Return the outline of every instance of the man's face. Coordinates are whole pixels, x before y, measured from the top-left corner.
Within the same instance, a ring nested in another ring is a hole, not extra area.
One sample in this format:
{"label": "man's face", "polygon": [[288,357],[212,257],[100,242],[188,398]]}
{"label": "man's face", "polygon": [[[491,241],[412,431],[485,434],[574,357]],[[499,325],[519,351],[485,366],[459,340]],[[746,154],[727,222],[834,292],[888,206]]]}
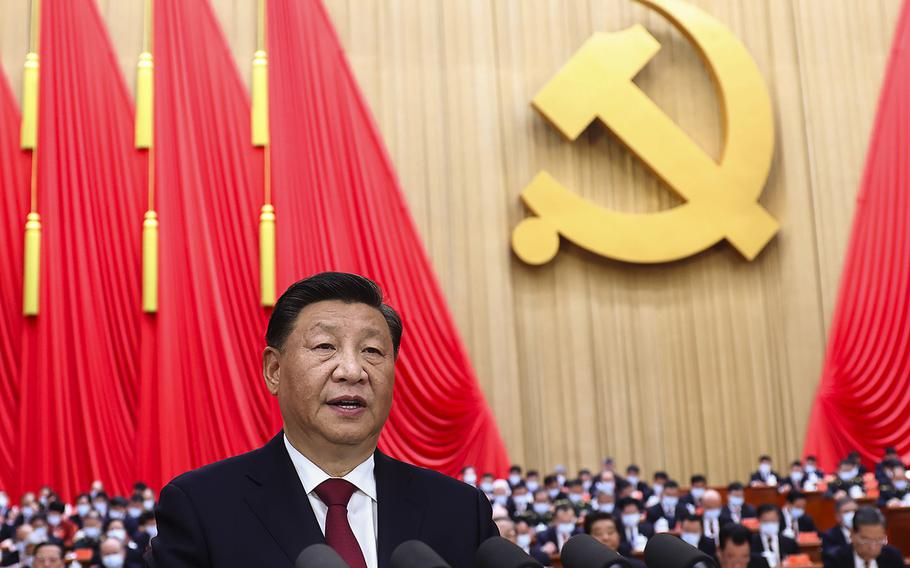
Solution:
{"label": "man's face", "polygon": [[597,540],[602,544],[615,551],[620,547],[620,535],[617,529],[615,521],[606,519],[594,522],[591,528],[591,536]]}
{"label": "man's face", "polygon": [[534,501],[538,503],[549,503],[549,497],[548,493],[544,490],[545,491],[539,491],[535,492],[534,497]]}
{"label": "man's face", "polygon": [[64,566],[63,553],[62,549],[57,546],[43,546],[35,555],[32,566],[44,568],[61,568]]}
{"label": "man's face", "polygon": [[584,491],[583,485],[579,484],[577,484],[569,487],[569,492],[573,494],[583,495]]}
{"label": "man's face", "polygon": [[670,487],[664,489],[664,496],[671,497],[678,497],[679,495],[679,488],[677,487]]}
{"label": "man's face", "polygon": [[733,490],[729,492],[729,497],[737,497],[744,498],[744,490]]}
{"label": "man's face", "polygon": [[692,484],[692,488],[706,489],[708,487],[707,486],[706,482],[702,481],[697,481]]}
{"label": "man's face", "polygon": [[793,502],[788,504],[791,509],[800,509],[805,511],[807,504],[807,499],[801,498],[796,500]]}
{"label": "man's face", "polygon": [[528,492],[526,487],[517,487],[513,492],[512,496],[515,501],[520,501],[524,499]]}
{"label": "man's face", "polygon": [[270,347],[264,353],[264,368],[267,386],[272,394],[277,396],[286,428],[294,439],[307,440],[316,445],[375,446],[392,404],[395,356],[389,327],[380,311],[365,304],[329,300],[310,304],[299,313],[292,330],[280,351]]}
{"label": "man's face", "polygon": [[718,556],[718,560],[721,568],[747,568],[750,558],[750,545],[747,540],[741,544],[736,544],[730,539],[724,548],[720,549]]}
{"label": "man's face", "polygon": [[681,531],[684,533],[693,533],[702,534],[702,529],[701,524],[696,520],[683,520],[681,527]]}
{"label": "man's face", "polygon": [[577,518],[573,509],[566,510],[564,509],[557,512],[554,519],[555,523],[576,523]]}
{"label": "man's face", "polygon": [[760,523],[780,523],[778,514],[776,510],[770,510],[770,511],[763,512],[759,518]]}
{"label": "man's face", "polygon": [[835,514],[837,518],[839,523],[843,523],[843,514],[847,512],[854,512],[858,509],[858,505],[855,502],[851,501],[846,503],[841,507],[840,511]]}
{"label": "man's face", "polygon": [[857,555],[867,562],[877,558],[881,553],[882,548],[887,541],[886,529],[881,525],[862,525],[858,531],[854,531],[852,541]]}
{"label": "man's face", "polygon": [[722,501],[718,493],[711,492],[707,492],[703,500],[703,509],[720,509],[722,506]]}

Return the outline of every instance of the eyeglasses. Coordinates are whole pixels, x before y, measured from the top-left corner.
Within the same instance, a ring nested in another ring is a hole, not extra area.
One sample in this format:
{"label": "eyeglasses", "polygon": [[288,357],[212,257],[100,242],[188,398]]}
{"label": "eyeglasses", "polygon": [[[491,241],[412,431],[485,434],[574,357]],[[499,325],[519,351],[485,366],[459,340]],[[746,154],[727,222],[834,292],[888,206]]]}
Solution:
{"label": "eyeglasses", "polygon": [[888,538],[876,539],[868,539],[861,537],[855,537],[852,541],[856,544],[864,546],[874,546],[872,545],[883,546],[888,543]]}

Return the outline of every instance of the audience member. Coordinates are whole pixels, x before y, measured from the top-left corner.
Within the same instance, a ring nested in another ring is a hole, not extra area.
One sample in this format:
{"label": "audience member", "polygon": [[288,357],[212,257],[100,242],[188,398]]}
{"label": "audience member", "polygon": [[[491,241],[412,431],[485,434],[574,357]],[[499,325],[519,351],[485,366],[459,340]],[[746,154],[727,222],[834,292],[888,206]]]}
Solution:
{"label": "audience member", "polygon": [[716,543],[714,539],[705,535],[703,527],[705,522],[702,516],[695,514],[687,514],[681,521],[681,529],[680,538],[687,543],[712,556],[716,555]]}
{"label": "audience member", "polygon": [[826,495],[827,497],[837,499],[844,496],[849,496],[855,499],[862,497],[865,493],[865,484],[859,468],[853,460],[846,458],[840,461],[836,479],[829,483]]}
{"label": "audience member", "polygon": [[679,487],[675,480],[670,480],[665,483],[662,494],[660,503],[650,507],[647,511],[647,522],[653,524],[658,532],[663,532],[657,528],[660,519],[664,519],[667,526],[667,530],[671,530],[675,528],[677,521],[682,519],[688,512],[685,505],[679,501]]}
{"label": "audience member", "polygon": [[760,532],[752,536],[752,552],[763,557],[767,561],[769,568],[775,568],[782,565],[787,556],[799,553],[799,548],[795,540],[780,534],[780,516],[778,510],[774,505],[765,504],[758,507],[758,517],[760,525]]}
{"label": "audience member", "polygon": [[825,563],[829,562],[835,556],[839,549],[851,543],[852,535],[852,527],[853,517],[858,507],[856,502],[851,497],[841,497],[835,501],[835,517],[838,524],[827,531],[821,534],[822,546],[822,558]]}
{"label": "audience member", "polygon": [[906,466],[902,463],[896,460],[891,469],[891,477],[888,482],[879,486],[879,494],[878,505],[892,507],[910,505],[910,482],[907,477]]}
{"label": "audience member", "polygon": [[834,555],[829,557],[825,561],[825,568],[903,568],[905,564],[901,553],[895,548],[887,544],[886,522],[882,513],[876,508],[865,506],[857,509],[852,521],[852,536],[851,543],[840,547]]}
{"label": "audience member", "polygon": [[537,540],[542,551],[549,555],[553,555],[559,553],[566,542],[574,535],[581,533],[581,529],[577,525],[577,518],[574,509],[567,503],[557,505],[551,526],[537,534]]}
{"label": "audience member", "polygon": [[720,568],[768,568],[767,562],[763,557],[752,555],[751,546],[752,533],[748,528],[736,523],[731,523],[721,527],[717,556],[717,560]]}
{"label": "audience member", "polygon": [[796,490],[792,490],[787,495],[786,502],[782,510],[780,530],[782,534],[794,539],[798,538],[799,533],[803,533],[818,532],[813,518],[806,513],[807,500],[806,495]]}
{"label": "audience member", "polygon": [[702,498],[707,488],[707,480],[705,476],[700,474],[697,474],[690,477],[690,491],[680,500],[685,504],[692,505],[689,509],[690,513],[702,507]]}
{"label": "audience member", "polygon": [[618,526],[616,518],[610,514],[599,512],[589,514],[585,519],[584,524],[584,532],[590,535],[601,543],[614,551],[619,553],[627,557],[627,561],[632,568],[645,568],[645,564],[634,557],[629,548],[622,545],[621,532]]}
{"label": "audience member", "polygon": [[767,455],[762,455],[759,459],[758,470],[752,473],[750,481],[750,485],[757,486],[777,486],[780,478],[779,474],[773,470],[773,466],[771,457]]}
{"label": "audience member", "polygon": [[617,506],[622,524],[621,537],[621,541],[627,543],[633,551],[643,551],[648,541],[654,534],[654,526],[643,519],[643,514],[641,502],[631,497],[626,497],[617,502]]}
{"label": "audience member", "polygon": [[722,498],[716,490],[711,489],[706,491],[702,499],[703,521],[703,533],[706,538],[710,539],[715,548],[719,540],[719,531],[722,524],[720,519],[723,508]]}
{"label": "audience member", "polygon": [[720,520],[722,525],[728,523],[741,523],[744,518],[754,518],[758,515],[756,510],[752,505],[745,503],[745,489],[741,482],[733,482],[728,485],[727,489],[728,493],[727,500],[727,504],[723,507]]}

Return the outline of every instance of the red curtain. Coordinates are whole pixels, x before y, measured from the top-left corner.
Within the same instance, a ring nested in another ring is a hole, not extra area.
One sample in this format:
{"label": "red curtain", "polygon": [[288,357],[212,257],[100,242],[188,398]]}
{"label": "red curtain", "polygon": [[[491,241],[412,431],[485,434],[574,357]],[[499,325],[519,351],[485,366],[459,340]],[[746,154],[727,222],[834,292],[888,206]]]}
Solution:
{"label": "red curtain", "polygon": [[357,272],[377,280],[388,293],[389,301],[402,313],[405,329],[398,367],[392,412],[379,444],[394,457],[454,475],[466,463],[503,475],[508,469],[508,459],[494,419],[484,399],[421,242],[377,128],[362,97],[325,9],[318,0],[269,0],[269,76],[272,153],[272,184],[277,215],[278,277],[280,289],[305,275],[328,269]]}
{"label": "red curtain", "polygon": [[20,118],[14,95],[10,89],[4,73],[0,69],[0,237],[3,253],[0,257],[0,488],[9,491],[16,481],[15,470],[18,442],[18,380],[21,360],[22,336],[22,286],[24,222],[28,209],[30,170],[30,154],[19,149],[19,134]]}
{"label": "red curtain", "polygon": [[885,79],[858,199],[834,320],[830,333],[823,373],[809,423],[805,452],[817,455],[822,466],[830,469],[851,450],[858,450],[867,466],[880,460],[886,446],[895,446],[905,459],[910,456],[910,292],[910,123],[910,3],[905,1],[899,20]]}
{"label": "red curtain", "polygon": [[43,226],[41,255],[40,316],[27,319],[22,359],[18,460],[19,486],[25,490],[47,483],[69,498],[77,491],[86,490],[97,477],[120,493],[133,484],[136,475],[134,457],[139,343],[140,291],[139,234],[144,190],[141,159],[132,147],[133,127],[131,101],[94,0],[46,0],[42,1],[38,135],[38,206]]}

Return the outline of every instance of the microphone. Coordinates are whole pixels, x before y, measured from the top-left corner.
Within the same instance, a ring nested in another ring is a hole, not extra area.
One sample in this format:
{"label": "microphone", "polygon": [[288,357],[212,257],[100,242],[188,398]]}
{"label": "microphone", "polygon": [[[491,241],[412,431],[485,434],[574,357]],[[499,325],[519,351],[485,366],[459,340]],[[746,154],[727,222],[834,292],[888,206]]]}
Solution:
{"label": "microphone", "polygon": [[482,543],[478,548],[475,559],[475,568],[540,568],[541,564],[527,554],[515,544],[501,537],[491,537]]}
{"label": "microphone", "polygon": [[414,540],[410,540],[402,543],[394,550],[390,560],[390,564],[391,568],[452,568],[434,550],[422,541]]}
{"label": "microphone", "polygon": [[628,568],[631,566],[628,560],[611,549],[604,545],[588,534],[579,534],[570,538],[563,546],[561,553],[561,560],[564,568],[607,568],[611,566],[620,566]]}
{"label": "microphone", "polygon": [[711,557],[695,547],[668,533],[662,533],[654,536],[648,541],[644,551],[645,561],[649,568],[696,568],[716,568],[717,564]]}
{"label": "microphone", "polygon": [[300,553],[295,562],[295,568],[350,568],[348,564],[341,558],[335,550],[326,544],[318,543],[307,547]]}

